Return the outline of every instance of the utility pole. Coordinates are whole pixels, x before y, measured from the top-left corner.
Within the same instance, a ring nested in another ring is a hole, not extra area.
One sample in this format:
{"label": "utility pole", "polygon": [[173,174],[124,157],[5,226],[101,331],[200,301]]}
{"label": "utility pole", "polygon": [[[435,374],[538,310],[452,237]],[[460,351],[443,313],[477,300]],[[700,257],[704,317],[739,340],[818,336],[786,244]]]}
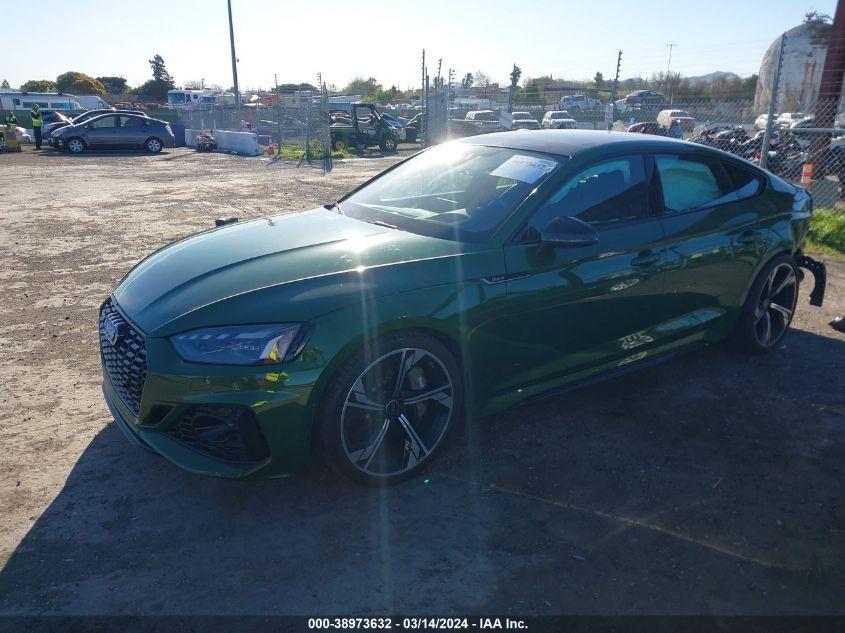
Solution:
{"label": "utility pole", "polygon": [[282,140],[282,109],[277,74],[274,73],[275,92],[276,96],[277,120],[277,157],[281,158]]}
{"label": "utility pole", "polygon": [[[841,97],[842,82],[845,77],[845,2],[839,0],[835,11],[831,35],[828,44],[821,80],[817,104],[815,109],[816,119],[813,127],[832,129],[835,124],[835,119]],[[827,156],[831,138],[831,134],[814,134],[810,150],[810,162],[814,163],[814,178],[826,176]]]}
{"label": "utility pole", "polygon": [[425,145],[425,140],[427,132],[427,82],[426,59],[425,49],[422,49],[422,55],[421,74],[422,78],[421,85],[421,113],[419,134],[421,138],[421,142]]}
{"label": "utility pole", "polygon": [[227,0],[230,39],[232,66],[233,80],[233,89],[235,94],[237,111],[240,113],[240,100],[238,84],[237,69],[237,60],[235,51],[235,47],[233,25],[232,15],[231,0]]}
{"label": "utility pole", "polygon": [[622,50],[618,51],[616,70],[615,76],[611,86],[611,103],[614,104],[615,109],[615,103],[618,98],[618,85],[621,67]]}
{"label": "utility pole", "polygon": [[[673,48],[678,45],[670,43],[666,45],[669,49],[668,61],[667,66],[666,77],[664,91],[668,91],[669,83],[670,71],[672,54]],[[670,95],[670,102],[672,101],[672,97]]]}
{"label": "utility pole", "polygon": [[767,166],[768,156],[770,143],[774,126],[774,117],[779,87],[779,83],[786,38],[785,34],[781,36],[779,50],[778,60],[773,79],[770,101],[767,116],[767,122],[761,146],[759,166],[765,170]]}

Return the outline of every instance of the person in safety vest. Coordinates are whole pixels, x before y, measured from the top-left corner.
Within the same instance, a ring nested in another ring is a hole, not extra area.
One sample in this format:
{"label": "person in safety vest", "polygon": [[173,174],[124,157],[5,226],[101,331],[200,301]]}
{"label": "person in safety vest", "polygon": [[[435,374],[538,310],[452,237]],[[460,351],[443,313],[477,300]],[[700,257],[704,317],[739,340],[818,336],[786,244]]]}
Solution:
{"label": "person in safety vest", "polygon": [[33,103],[30,114],[33,128],[36,150],[40,150],[42,143],[42,116],[38,104]]}
{"label": "person in safety vest", "polygon": [[8,126],[16,126],[17,124],[17,120],[13,112],[9,112],[7,116],[5,118],[5,124]]}

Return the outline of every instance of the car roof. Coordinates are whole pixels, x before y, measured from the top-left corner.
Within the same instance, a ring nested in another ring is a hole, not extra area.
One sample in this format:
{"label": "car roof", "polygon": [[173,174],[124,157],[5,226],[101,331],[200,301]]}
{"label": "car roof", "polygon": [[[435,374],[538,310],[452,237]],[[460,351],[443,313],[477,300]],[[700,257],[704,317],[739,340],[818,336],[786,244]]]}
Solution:
{"label": "car roof", "polygon": [[502,132],[469,137],[456,141],[462,143],[541,152],[571,157],[598,147],[636,151],[665,149],[678,151],[679,146],[687,148],[698,148],[703,151],[710,149],[703,146],[668,138],[634,133],[593,130],[543,130],[529,135],[518,132]]}
{"label": "car roof", "polygon": [[140,114],[129,111],[109,111],[91,117],[85,121],[85,124],[95,121],[108,116],[114,116],[118,115],[123,116],[142,119],[160,123],[166,123],[166,121],[152,118],[143,113]]}

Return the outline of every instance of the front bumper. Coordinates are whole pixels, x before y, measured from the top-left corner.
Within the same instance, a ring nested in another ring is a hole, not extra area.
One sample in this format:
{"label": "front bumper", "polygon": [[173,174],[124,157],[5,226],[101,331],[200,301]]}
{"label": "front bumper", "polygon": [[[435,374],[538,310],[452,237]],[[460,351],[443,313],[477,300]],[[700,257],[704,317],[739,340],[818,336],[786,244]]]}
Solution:
{"label": "front bumper", "polygon": [[[313,411],[309,400],[319,369],[302,367],[303,363],[295,361],[285,372],[285,366],[247,367],[202,365],[186,363],[180,359],[167,339],[146,337],[147,373],[136,414],[131,410],[113,385],[103,361],[103,394],[117,426],[134,445],[162,456],[183,469],[199,474],[230,478],[253,479],[288,476],[305,472],[309,465]],[[207,425],[192,426],[198,418],[197,413],[211,411],[215,419],[235,420],[230,432],[222,425],[212,428]],[[228,443],[227,436],[233,436],[237,441]],[[222,434],[224,444],[216,443]]]}

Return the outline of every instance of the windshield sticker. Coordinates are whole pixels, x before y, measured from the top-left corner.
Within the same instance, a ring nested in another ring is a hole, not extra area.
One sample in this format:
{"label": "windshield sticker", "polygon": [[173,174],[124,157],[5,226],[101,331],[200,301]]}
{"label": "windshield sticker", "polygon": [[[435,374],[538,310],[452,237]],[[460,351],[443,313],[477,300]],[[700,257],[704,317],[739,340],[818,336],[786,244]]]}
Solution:
{"label": "windshield sticker", "polygon": [[489,174],[494,176],[507,178],[527,183],[532,184],[553,170],[556,165],[555,161],[523,155],[514,155]]}

